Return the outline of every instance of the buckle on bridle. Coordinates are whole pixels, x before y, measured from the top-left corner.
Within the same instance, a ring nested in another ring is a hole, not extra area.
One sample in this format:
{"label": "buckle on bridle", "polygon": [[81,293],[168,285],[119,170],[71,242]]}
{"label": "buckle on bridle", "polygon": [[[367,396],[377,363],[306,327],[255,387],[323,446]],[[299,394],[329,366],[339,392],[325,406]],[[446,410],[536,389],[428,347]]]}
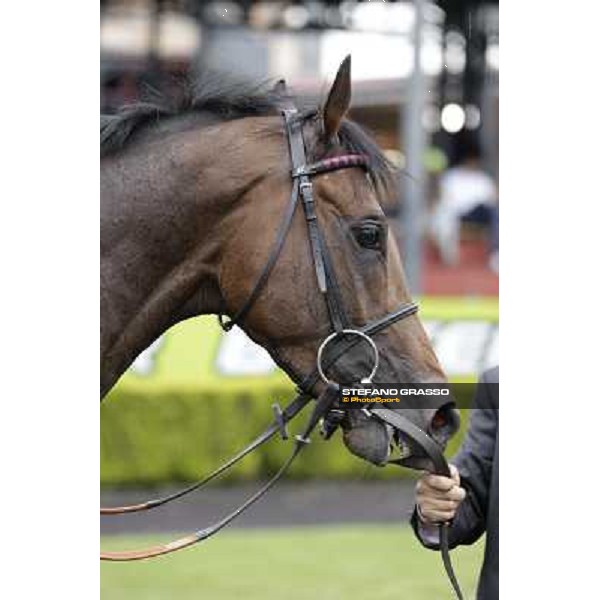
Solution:
{"label": "buckle on bridle", "polygon": [[277,402],[271,405],[273,410],[275,423],[277,424],[279,431],[282,440],[288,440],[289,436],[281,407]]}
{"label": "buckle on bridle", "polygon": [[295,435],[295,440],[300,444],[304,446],[310,444],[311,441],[309,437],[306,437],[299,434]]}
{"label": "buckle on bridle", "polygon": [[296,168],[291,171],[291,177],[294,178],[298,178],[304,176],[308,176],[310,173],[309,169],[307,165],[303,165]]}
{"label": "buckle on bridle", "polygon": [[345,411],[341,409],[332,408],[328,413],[321,421],[320,426],[320,432],[322,437],[326,440],[330,439],[333,434],[341,424],[341,422],[345,416]]}

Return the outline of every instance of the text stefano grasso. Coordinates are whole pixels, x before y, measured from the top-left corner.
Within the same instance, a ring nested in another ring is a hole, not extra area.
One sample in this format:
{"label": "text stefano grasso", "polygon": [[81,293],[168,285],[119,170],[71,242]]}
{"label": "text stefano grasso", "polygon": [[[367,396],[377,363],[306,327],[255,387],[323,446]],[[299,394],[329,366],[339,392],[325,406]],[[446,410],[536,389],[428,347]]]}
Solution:
{"label": "text stefano grasso", "polygon": [[450,390],[446,387],[412,387],[390,388],[357,388],[341,387],[341,396],[379,396],[383,397],[400,396],[439,396],[450,395]]}

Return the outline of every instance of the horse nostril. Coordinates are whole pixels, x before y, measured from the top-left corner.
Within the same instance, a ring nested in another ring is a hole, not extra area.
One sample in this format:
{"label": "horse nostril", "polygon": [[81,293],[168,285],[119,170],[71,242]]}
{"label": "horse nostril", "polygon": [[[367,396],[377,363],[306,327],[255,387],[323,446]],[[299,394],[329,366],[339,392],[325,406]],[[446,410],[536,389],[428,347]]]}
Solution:
{"label": "horse nostril", "polygon": [[430,433],[437,439],[439,439],[445,443],[458,429],[460,425],[460,417],[458,411],[454,408],[454,404],[450,403],[443,406],[436,411],[431,420],[429,427]]}
{"label": "horse nostril", "polygon": [[438,429],[444,427],[447,423],[447,419],[445,414],[439,409],[435,414],[431,422],[432,429]]}

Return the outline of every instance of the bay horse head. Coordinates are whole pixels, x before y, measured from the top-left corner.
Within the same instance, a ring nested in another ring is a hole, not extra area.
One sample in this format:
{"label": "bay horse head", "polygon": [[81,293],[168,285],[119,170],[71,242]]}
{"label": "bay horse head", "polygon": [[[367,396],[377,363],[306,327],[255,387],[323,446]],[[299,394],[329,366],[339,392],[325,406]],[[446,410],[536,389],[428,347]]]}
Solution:
{"label": "bay horse head", "polygon": [[[346,322],[358,328],[411,303],[396,242],[382,209],[382,196],[394,192],[396,172],[377,147],[358,125],[347,119],[351,96],[350,57],[341,66],[321,109],[296,111],[295,101],[282,84],[267,92],[236,85],[224,90],[222,82],[205,82],[180,106],[139,105],[101,122],[102,176],[102,394],[106,393],[138,354],[172,324],[195,315],[213,313],[230,317],[256,342],[268,350],[275,362],[299,385],[305,385],[323,341]],[[446,380],[421,323],[413,311],[373,336],[380,361],[372,382],[441,383]],[[349,411],[342,422],[344,442],[352,452],[378,465],[387,462],[393,435],[391,429],[357,411]],[[424,407],[404,409],[409,419],[444,445],[458,427],[457,414],[449,407]],[[326,376],[341,382],[357,381],[370,374],[373,357],[362,342],[330,363]],[[316,395],[325,383],[314,379],[310,391]],[[289,204],[294,195],[305,211]],[[305,197],[310,192],[309,209]]]}

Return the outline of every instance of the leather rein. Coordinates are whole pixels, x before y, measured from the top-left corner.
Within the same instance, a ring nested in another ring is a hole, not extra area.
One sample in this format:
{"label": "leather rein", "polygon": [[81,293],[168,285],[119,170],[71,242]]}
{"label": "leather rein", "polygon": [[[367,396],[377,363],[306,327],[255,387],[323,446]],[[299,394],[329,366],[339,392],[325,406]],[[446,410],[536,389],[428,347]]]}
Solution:
{"label": "leather rein", "polygon": [[[360,154],[349,154],[307,164],[302,130],[304,118],[294,107],[282,111],[288,140],[292,167],[292,192],[268,259],[256,281],[253,290],[242,307],[226,321],[221,314],[217,317],[225,332],[244,320],[262,291],[282,250],[299,203],[302,204],[318,287],[326,303],[333,332],[323,341],[319,349],[316,368],[297,384],[297,396],[283,409],[277,404],[272,405],[273,419],[266,429],[240,451],[204,478],[176,492],[138,504],[100,508],[100,515],[116,515],[150,510],[171,502],[203,487],[236,464],[253,451],[278,434],[283,441],[290,438],[287,426],[314,398],[315,404],[301,433],[293,437],[291,453],[276,473],[259,489],[234,510],[211,525],[168,543],[137,550],[100,552],[100,560],[117,561],[140,560],[171,553],[198,543],[211,537],[248,509],[271,489],[283,476],[296,458],[310,441],[310,436],[320,422],[325,438],[330,438],[344,412],[338,408],[339,386],[325,377],[324,370],[342,355],[362,340],[368,341],[374,353],[374,366],[370,375],[360,383],[369,383],[378,366],[378,349],[371,337],[391,325],[416,313],[419,305],[407,303],[378,319],[356,328],[349,323],[329,252],[321,231],[316,213],[311,176],[346,168],[367,166],[368,158]],[[364,414],[401,432],[412,440],[430,459],[434,473],[450,477],[450,469],[439,445],[421,429],[397,412],[377,405],[362,409]],[[441,552],[445,569],[458,599],[464,600],[450,560],[447,524],[442,522],[439,526]],[[332,341],[339,338],[340,344],[327,359],[323,359],[323,350]],[[315,398],[314,387],[322,380],[325,384],[323,391]]]}

